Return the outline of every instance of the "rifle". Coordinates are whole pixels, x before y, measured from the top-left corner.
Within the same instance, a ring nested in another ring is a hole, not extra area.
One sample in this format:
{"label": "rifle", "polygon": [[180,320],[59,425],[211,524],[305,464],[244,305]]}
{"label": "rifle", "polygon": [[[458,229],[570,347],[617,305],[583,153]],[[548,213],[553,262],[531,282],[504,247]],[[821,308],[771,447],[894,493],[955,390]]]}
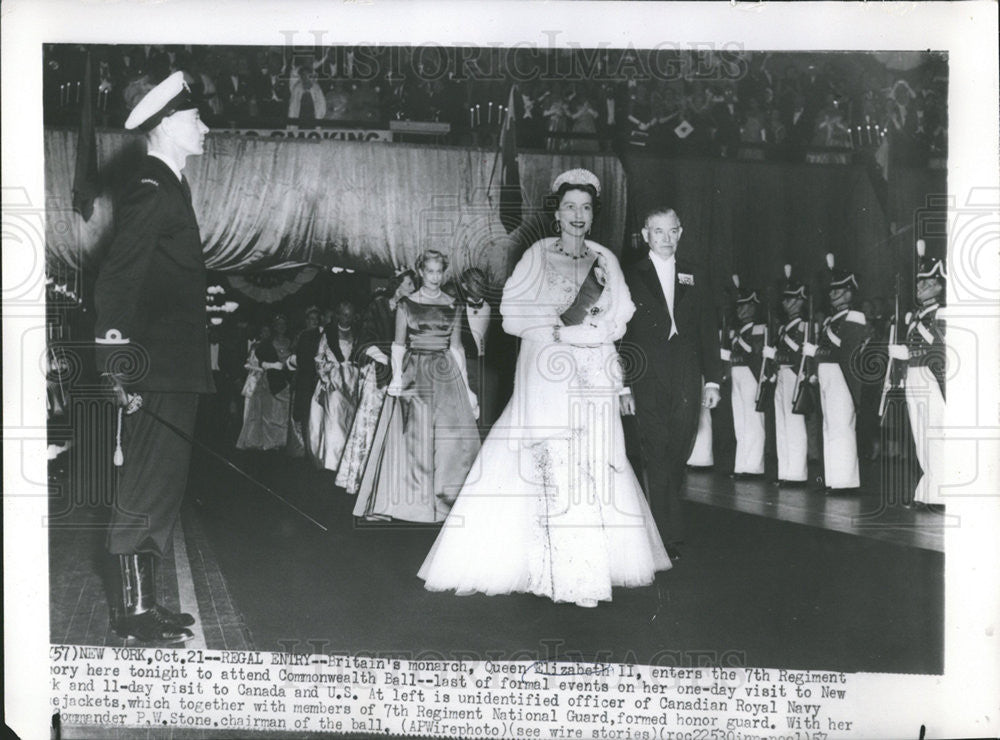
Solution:
{"label": "rifle", "polygon": [[[803,352],[793,391],[792,411],[796,414],[803,415],[814,413],[816,402],[813,387],[809,380],[813,373],[812,358],[806,356]],[[813,325],[813,298],[810,292],[808,314],[804,331],[803,344],[811,341]]]}
{"label": "rifle", "polygon": [[731,377],[731,363],[730,358],[732,346],[732,342],[730,337],[727,316],[727,309],[723,308],[722,314],[720,343],[722,367],[721,378],[723,384],[727,382]]}
{"label": "rifle", "polygon": [[[889,397],[892,392],[902,390],[905,385],[906,362],[889,357],[887,363],[886,373],[881,394],[878,412],[880,418],[884,420]],[[902,324],[900,305],[900,275],[896,274],[896,288],[893,319],[889,331],[889,345],[897,344],[901,336],[905,334]]]}
{"label": "rifle", "polygon": [[[777,368],[775,359],[764,356],[762,359],[755,399],[755,410],[759,413],[763,413],[773,407],[777,376]],[[767,315],[767,321],[765,325],[764,342],[764,348],[776,349],[774,345],[769,343],[769,337],[776,335],[776,332],[772,331],[772,312],[769,304]]]}

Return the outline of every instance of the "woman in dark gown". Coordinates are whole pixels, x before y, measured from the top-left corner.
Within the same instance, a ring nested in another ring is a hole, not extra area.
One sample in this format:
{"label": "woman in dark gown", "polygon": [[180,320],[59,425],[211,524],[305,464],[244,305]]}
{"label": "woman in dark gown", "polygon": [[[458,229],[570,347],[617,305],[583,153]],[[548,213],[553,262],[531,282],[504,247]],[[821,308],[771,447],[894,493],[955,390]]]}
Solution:
{"label": "woman in dark gown", "polygon": [[396,313],[395,340],[391,348],[392,379],[362,479],[354,514],[369,519],[395,519],[414,522],[442,522],[446,517],[480,449],[480,438],[476,423],[477,401],[468,386],[464,355],[459,334],[458,307],[453,299],[440,289],[447,263],[443,253],[426,251],[417,264],[423,287],[400,301]]}

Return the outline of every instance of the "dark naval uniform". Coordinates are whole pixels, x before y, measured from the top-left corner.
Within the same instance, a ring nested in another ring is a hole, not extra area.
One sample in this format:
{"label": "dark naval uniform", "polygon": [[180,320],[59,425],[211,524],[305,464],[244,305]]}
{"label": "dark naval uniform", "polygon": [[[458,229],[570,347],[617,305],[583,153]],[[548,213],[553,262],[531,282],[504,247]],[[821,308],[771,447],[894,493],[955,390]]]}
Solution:
{"label": "dark naval uniform", "polygon": [[775,428],[778,465],[778,477],[779,481],[804,482],[808,477],[808,448],[805,416],[793,413],[792,409],[796,378],[802,359],[802,347],[805,337],[805,321],[797,316],[780,327],[778,331],[775,360],[778,367],[778,374],[775,390]]}
{"label": "dark naval uniform", "polygon": [[732,338],[730,359],[732,367],[732,406],[736,447],[734,475],[762,475],[765,471],[765,450],[766,434],[765,415],[757,411],[755,405],[758,378],[762,360],[765,325],[751,321],[742,325]]}
{"label": "dark naval uniform", "polygon": [[861,383],[857,373],[851,369],[851,358],[867,336],[866,319],[862,312],[845,308],[825,319],[818,336],[816,358],[823,418],[823,449],[825,482],[829,489],[849,489],[860,487],[860,478],[856,430],[857,411],[860,400]]}
{"label": "dark naval uniform", "polygon": [[946,358],[945,349],[945,320],[938,317],[939,305],[934,303],[920,309],[918,313],[910,318],[906,338],[906,345],[909,355],[906,374],[906,401],[917,457],[923,472],[914,494],[914,502],[928,504],[943,504],[940,488],[943,482],[944,455],[943,440],[937,438],[944,423]]}
{"label": "dark naval uniform", "polygon": [[[143,406],[186,432],[193,433],[199,394],[214,392],[206,322],[206,276],[202,244],[187,184],[162,160],[148,155],[116,204],[116,233],[101,267],[95,290],[97,357],[100,371],[116,373],[127,391],[142,394]],[[168,552],[186,484],[190,455],[190,444],[141,411],[125,416],[121,434],[124,458],[108,536],[108,550],[114,554],[149,553],[160,557]]]}

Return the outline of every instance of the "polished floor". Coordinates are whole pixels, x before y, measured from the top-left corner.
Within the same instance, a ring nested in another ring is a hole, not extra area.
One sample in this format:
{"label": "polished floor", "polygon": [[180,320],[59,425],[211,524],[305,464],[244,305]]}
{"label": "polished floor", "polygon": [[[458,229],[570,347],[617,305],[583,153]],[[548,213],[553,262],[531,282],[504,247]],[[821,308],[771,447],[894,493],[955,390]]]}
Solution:
{"label": "polished floor", "polygon": [[[239,453],[234,460],[316,522],[310,521],[282,502],[203,455],[195,461],[172,560],[160,572],[167,605],[194,613],[198,620],[194,647],[332,652],[386,652],[417,657],[454,654],[511,659],[597,659],[645,663],[690,664],[706,661],[736,665],[886,672],[940,673],[943,669],[944,529],[948,520],[942,513],[904,508],[881,490],[877,463],[864,477],[876,483],[851,496],[827,496],[807,488],[779,487],[764,480],[734,480],[713,471],[690,471],[687,488],[687,537],[682,559],[647,588],[616,589],[613,600],[589,611],[527,595],[458,597],[426,592],[414,574],[437,534],[434,527],[362,525],[351,517],[352,498],[333,485],[333,474],[276,453]],[[54,643],[121,645],[109,628],[101,574],[102,522],[108,511],[100,502],[66,505],[72,495],[58,468],[53,473],[51,548],[51,632]]]}

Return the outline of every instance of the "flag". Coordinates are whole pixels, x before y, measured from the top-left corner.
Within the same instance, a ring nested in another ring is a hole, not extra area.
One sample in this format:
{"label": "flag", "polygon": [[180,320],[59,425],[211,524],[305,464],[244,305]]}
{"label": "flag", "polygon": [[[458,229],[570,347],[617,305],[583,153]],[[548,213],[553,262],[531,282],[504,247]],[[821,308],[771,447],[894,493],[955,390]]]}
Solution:
{"label": "flag", "polygon": [[73,185],[73,207],[87,222],[92,215],[94,208],[94,201],[98,193],[97,151],[96,136],[94,121],[94,106],[91,61],[91,55],[89,50],[86,55],[82,93],[81,118],[77,144],[77,153]]}
{"label": "flag", "polygon": [[512,85],[499,141],[501,163],[500,184],[500,220],[506,231],[510,233],[520,226],[523,218],[522,211],[523,202],[517,158],[516,135],[516,87]]}

